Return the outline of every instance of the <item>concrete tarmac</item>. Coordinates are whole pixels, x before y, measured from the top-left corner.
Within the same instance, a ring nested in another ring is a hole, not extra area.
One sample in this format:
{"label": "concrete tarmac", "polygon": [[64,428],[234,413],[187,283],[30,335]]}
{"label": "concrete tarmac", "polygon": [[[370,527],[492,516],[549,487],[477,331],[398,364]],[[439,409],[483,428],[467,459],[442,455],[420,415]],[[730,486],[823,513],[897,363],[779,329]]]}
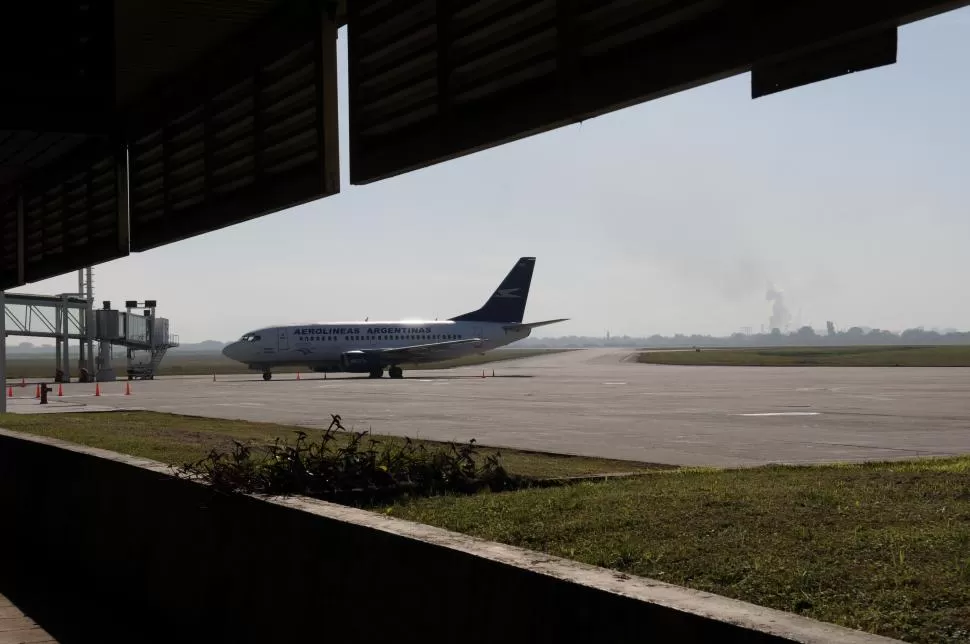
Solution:
{"label": "concrete tarmac", "polygon": [[[477,440],[480,444],[681,465],[744,466],[764,464],[878,460],[970,453],[970,368],[688,367],[645,365],[626,361],[630,350],[594,350],[570,352],[491,364],[480,367],[406,372],[404,380],[374,380],[354,375],[282,375],[264,383],[260,375],[168,378],[131,382],[132,396],[124,396],[125,382],[103,383],[101,397],[93,397],[94,384],[65,384],[63,398],[51,397],[50,412],[128,408],[322,428],[330,423],[330,414],[340,414],[348,428],[442,440]],[[10,411],[38,411],[32,388],[15,388]]]}

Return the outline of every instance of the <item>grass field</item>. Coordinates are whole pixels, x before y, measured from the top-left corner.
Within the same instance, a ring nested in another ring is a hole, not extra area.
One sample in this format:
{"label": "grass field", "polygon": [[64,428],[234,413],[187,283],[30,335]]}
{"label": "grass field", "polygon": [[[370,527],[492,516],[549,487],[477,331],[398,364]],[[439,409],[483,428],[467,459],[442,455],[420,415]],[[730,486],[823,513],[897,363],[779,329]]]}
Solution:
{"label": "grass field", "polygon": [[970,641],[970,458],[905,463],[809,467],[773,467],[720,471],[684,470],[652,473],[632,479],[469,497],[429,497],[387,509],[388,514],[633,574],[662,580],[913,642],[938,644]]}
{"label": "grass field", "polygon": [[[268,443],[277,437],[294,438],[296,431],[302,429],[312,436],[315,431],[285,425],[185,416],[152,412],[86,412],[51,415],[43,414],[0,414],[0,426],[15,431],[57,438],[85,445],[153,459],[171,465],[179,465],[202,458],[213,447],[227,447],[233,440]],[[501,449],[503,464],[510,473],[537,478],[549,478],[608,473],[650,471],[670,467],[624,461]],[[401,441],[398,437],[381,436],[380,440]],[[496,449],[481,447],[481,453],[494,453]]]}
{"label": "grass field", "polygon": [[855,347],[806,347],[746,349],[711,349],[675,351],[644,351],[638,355],[638,362],[650,364],[707,366],[820,366],[845,367],[970,367],[970,346],[859,346]]}
{"label": "grass field", "polygon": [[[216,353],[181,353],[174,351],[166,356],[160,367],[158,375],[200,375],[254,373],[241,364]],[[406,369],[437,369],[486,364],[560,352],[567,349],[528,349],[504,348],[494,350],[482,355],[474,355],[427,365],[401,365]],[[56,370],[53,350],[51,354],[48,358],[10,356],[7,362],[7,374],[10,379],[31,378],[51,378]],[[298,371],[307,372],[307,368],[286,367],[273,370],[277,373],[294,373]],[[123,369],[124,363],[123,359],[115,358],[116,369]],[[76,375],[76,366],[72,364],[73,374]]]}

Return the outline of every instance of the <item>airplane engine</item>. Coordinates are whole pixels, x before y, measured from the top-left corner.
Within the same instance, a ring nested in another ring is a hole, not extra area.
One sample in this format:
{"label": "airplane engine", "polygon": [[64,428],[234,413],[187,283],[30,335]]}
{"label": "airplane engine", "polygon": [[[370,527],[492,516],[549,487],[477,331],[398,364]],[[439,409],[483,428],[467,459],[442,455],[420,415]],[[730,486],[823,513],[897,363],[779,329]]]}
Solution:
{"label": "airplane engine", "polygon": [[379,356],[358,350],[352,350],[343,353],[340,357],[340,363],[343,370],[349,373],[369,373],[373,371],[381,369],[382,365]]}

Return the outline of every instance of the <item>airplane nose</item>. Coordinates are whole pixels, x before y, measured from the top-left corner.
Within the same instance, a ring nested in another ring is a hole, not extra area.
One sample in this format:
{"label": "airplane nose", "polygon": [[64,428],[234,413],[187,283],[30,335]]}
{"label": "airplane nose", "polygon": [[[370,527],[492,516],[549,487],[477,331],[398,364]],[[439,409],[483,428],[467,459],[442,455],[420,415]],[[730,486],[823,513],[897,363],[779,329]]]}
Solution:
{"label": "airplane nose", "polygon": [[226,358],[234,359],[233,355],[235,352],[235,343],[230,343],[223,348],[222,353]]}

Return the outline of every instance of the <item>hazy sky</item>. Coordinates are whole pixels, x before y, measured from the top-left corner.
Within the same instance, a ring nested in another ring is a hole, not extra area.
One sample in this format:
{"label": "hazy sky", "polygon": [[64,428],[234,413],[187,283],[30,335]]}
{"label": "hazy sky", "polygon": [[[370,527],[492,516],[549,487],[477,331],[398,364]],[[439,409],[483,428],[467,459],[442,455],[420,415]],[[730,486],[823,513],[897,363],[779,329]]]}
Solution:
{"label": "hazy sky", "polygon": [[[545,334],[727,333],[768,323],[772,304],[764,298],[769,281],[783,291],[797,323],[875,326],[897,330],[916,325],[970,328],[970,84],[965,70],[970,53],[970,10],[964,9],[901,29],[898,64],[751,101],[748,74],[371,185],[349,186],[345,126],[342,130],[342,194],[95,268],[97,299],[156,299],[185,342],[233,338],[250,329],[280,323],[372,318],[446,317],[477,308],[520,255],[538,257],[526,319],[572,318]],[[76,289],[76,273],[17,289],[38,294]],[[345,88],[345,32],[340,33],[340,71]],[[346,93],[339,118],[346,125]]]}

